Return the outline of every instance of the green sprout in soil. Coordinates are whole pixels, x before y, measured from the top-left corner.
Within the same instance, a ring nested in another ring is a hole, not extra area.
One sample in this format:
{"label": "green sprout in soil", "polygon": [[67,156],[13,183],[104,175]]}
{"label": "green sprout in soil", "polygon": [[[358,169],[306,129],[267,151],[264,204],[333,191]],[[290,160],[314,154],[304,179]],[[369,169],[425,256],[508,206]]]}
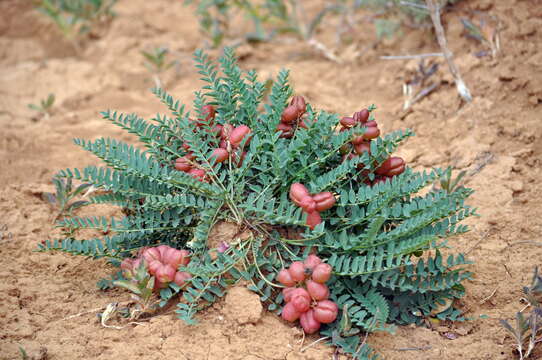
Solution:
{"label": "green sprout in soil", "polygon": [[51,92],[46,99],[42,99],[39,104],[28,104],[28,108],[32,110],[37,111],[40,115],[45,117],[47,119],[49,118],[51,114],[51,110],[55,100],[55,95]]}
{"label": "green sprout in soil", "polygon": [[[536,344],[542,342],[542,313],[542,278],[538,272],[537,266],[534,270],[533,278],[530,287],[522,287],[527,305],[524,309],[516,313],[515,323],[515,327],[506,320],[500,320],[501,325],[510,333],[516,342],[516,347],[520,360],[527,359],[534,349]],[[525,316],[524,311],[530,307],[532,311]]]}
{"label": "green sprout in soil", "polygon": [[115,15],[112,9],[117,0],[34,0],[37,10],[52,20],[68,41],[72,43],[76,51],[80,52],[80,38],[84,35],[91,33],[94,29],[110,21]]}
{"label": "green sprout in soil", "polygon": [[439,180],[440,189],[444,190],[448,193],[452,193],[460,189],[461,187],[460,183],[461,181],[467,173],[465,170],[461,171],[454,179],[452,172],[452,168],[449,167],[444,170],[440,170],[439,173],[440,173]]}
{"label": "green sprout in soil", "polygon": [[42,198],[48,202],[56,208],[57,213],[54,220],[64,216],[72,216],[73,211],[88,204],[88,201],[83,200],[73,201],[77,196],[82,194],[86,190],[87,190],[93,185],[89,183],[84,183],[73,189],[72,179],[65,179],[57,177],[53,177],[52,181],[55,186],[56,192],[52,193],[46,192],[42,193]]}
{"label": "green sprout in soil", "polygon": [[164,47],[157,47],[149,51],[142,50],[141,53],[146,60],[144,66],[153,74],[153,78],[156,88],[162,88],[162,83],[160,77],[161,74],[167,70],[178,64],[178,60],[169,60],[169,50]]}
{"label": "green sprout in soil", "polygon": [[[235,16],[240,15],[250,19],[253,24],[254,30],[244,36],[247,41],[270,41],[276,34],[292,33],[306,41],[310,41],[318,27],[327,14],[344,10],[345,6],[342,1],[327,5],[309,19],[301,1],[295,0],[266,0],[259,3],[246,0],[212,0],[199,2],[196,12],[198,16],[202,32],[210,38],[213,47],[218,47],[228,35],[232,20]],[[193,0],[185,0],[185,4],[193,3]]]}

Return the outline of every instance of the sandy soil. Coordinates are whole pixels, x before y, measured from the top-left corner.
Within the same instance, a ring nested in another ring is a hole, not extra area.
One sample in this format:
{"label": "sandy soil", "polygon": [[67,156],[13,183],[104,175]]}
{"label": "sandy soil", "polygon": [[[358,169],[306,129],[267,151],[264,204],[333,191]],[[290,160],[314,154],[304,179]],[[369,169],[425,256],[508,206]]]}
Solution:
{"label": "sandy soil", "polygon": [[[129,136],[101,120],[97,112],[110,108],[146,116],[166,111],[148,90],[153,85],[139,50],[159,45],[167,45],[181,64],[178,72],[171,71],[162,77],[170,94],[189,103],[200,83],[190,61],[192,52],[203,42],[191,9],[184,8],[179,1],[120,0],[116,10],[119,16],[93,40],[84,44],[82,53],[77,57],[55,28],[26,4],[16,0],[5,0],[0,3],[0,227],[0,293],[0,359],[18,359],[21,345],[32,359],[302,359],[330,359],[334,350],[319,344],[303,352],[301,348],[318,338],[305,339],[303,345],[300,331],[270,314],[263,312],[255,296],[242,288],[233,288],[224,300],[199,316],[199,326],[187,327],[171,313],[153,318],[147,323],[118,330],[101,327],[95,314],[110,302],[127,300],[129,295],[121,290],[99,291],[94,283],[113,271],[105,262],[59,254],[32,253],[39,241],[56,236],[51,223],[54,211],[39,197],[43,191],[52,191],[51,177],[59,169],[98,162],[72,144],[72,137],[96,138],[103,135],[130,140]],[[483,314],[490,318],[459,323],[399,328],[396,335],[374,334],[367,339],[387,359],[513,359],[513,341],[498,324],[500,318],[512,318],[521,307],[521,287],[529,282],[534,265],[542,265],[542,228],[541,185],[542,126],[541,117],[542,87],[542,2],[535,0],[465,0],[444,18],[450,45],[475,100],[469,104],[461,103],[444,62],[432,79],[440,84],[436,91],[413,106],[411,113],[402,112],[402,83],[411,77],[416,61],[383,61],[378,56],[439,51],[431,34],[413,30],[396,39],[376,42],[371,25],[362,19],[351,32],[352,44],[337,46],[334,29],[340,18],[328,17],[316,38],[341,53],[342,65],[330,61],[301,41],[284,37],[274,42],[239,48],[242,68],[256,68],[264,78],[284,67],[291,69],[294,87],[316,107],[348,115],[372,102],[378,105],[377,116],[385,131],[408,127],[418,134],[399,150],[411,166],[419,169],[447,165],[470,171],[466,183],[477,191],[470,200],[482,216],[468,221],[473,230],[450,243],[473,260],[474,279],[466,283],[467,295],[460,305],[466,315],[476,318]],[[481,14],[490,14],[501,20],[501,53],[495,58],[473,56],[484,46],[463,36],[459,16],[472,19]],[[38,117],[25,106],[47,96],[52,91],[57,99],[51,118]],[[531,358],[542,359],[542,345]],[[242,319],[235,318],[241,308],[247,310]],[[313,1],[310,10],[318,8],[323,1]],[[115,209],[101,208],[105,214]]]}

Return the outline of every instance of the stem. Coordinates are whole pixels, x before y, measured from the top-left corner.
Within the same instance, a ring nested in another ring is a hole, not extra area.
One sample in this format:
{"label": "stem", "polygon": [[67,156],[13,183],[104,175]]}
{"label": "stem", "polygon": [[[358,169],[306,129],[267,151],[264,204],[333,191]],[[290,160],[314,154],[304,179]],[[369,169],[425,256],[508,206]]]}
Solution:
{"label": "stem", "polygon": [[260,269],[257,262],[257,258],[256,253],[254,249],[254,246],[252,246],[252,241],[250,241],[251,249],[252,251],[254,264],[262,280],[263,280],[269,285],[273,287],[281,288],[285,287],[284,286],[276,284],[273,283],[268,280],[267,279],[263,274]]}
{"label": "stem", "polygon": [[155,84],[155,88],[160,89],[164,88],[162,87],[162,83],[158,75],[159,74],[154,74],[153,76],[153,80]]}

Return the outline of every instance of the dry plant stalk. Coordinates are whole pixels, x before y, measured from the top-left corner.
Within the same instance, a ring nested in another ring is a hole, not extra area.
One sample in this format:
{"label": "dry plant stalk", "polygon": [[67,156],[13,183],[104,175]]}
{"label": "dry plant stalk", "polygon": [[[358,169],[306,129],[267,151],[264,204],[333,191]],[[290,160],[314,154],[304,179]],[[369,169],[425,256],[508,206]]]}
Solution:
{"label": "dry plant stalk", "polygon": [[443,29],[440,17],[440,4],[435,0],[425,0],[431,17],[439,44],[446,60],[451,73],[454,78],[458,92],[463,99],[468,102],[472,101],[472,97],[468,88],[462,78],[458,69],[453,60],[453,53],[448,49],[444,29]]}

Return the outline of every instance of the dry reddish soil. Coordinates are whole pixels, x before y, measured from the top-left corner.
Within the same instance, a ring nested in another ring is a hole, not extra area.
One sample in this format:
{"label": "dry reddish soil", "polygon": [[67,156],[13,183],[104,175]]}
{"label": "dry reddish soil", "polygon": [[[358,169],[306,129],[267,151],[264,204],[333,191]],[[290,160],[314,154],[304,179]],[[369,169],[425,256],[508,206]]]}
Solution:
{"label": "dry reddish soil", "polygon": [[[331,359],[334,350],[320,344],[302,352],[302,348],[318,337],[303,339],[300,330],[263,311],[254,295],[242,288],[231,289],[225,300],[198,316],[199,325],[190,327],[175,319],[172,311],[144,323],[119,330],[101,327],[96,314],[111,302],[128,300],[130,294],[119,290],[103,292],[96,288],[96,281],[114,271],[106,262],[60,254],[33,252],[40,241],[58,235],[52,225],[53,209],[40,198],[42,191],[52,191],[51,177],[60,169],[98,163],[95,159],[71,143],[73,137],[95,138],[103,135],[131,141],[131,137],[100,119],[98,112],[110,108],[147,117],[166,110],[148,90],[153,85],[139,50],[165,44],[181,65],[162,77],[168,92],[189,103],[200,83],[191,63],[191,53],[203,43],[192,8],[183,7],[180,1],[120,0],[116,9],[118,16],[109,27],[100,29],[95,38],[84,43],[78,56],[52,25],[24,1],[4,0],[0,4],[0,222],[4,230],[0,238],[0,293],[0,359],[19,359],[19,346],[25,349],[30,359]],[[305,95],[313,106],[347,115],[371,103],[378,104],[377,117],[385,131],[409,127],[418,135],[404,144],[399,153],[416,169],[450,165],[469,172],[465,183],[476,190],[469,203],[479,209],[480,217],[468,219],[473,231],[450,242],[456,250],[466,252],[475,263],[471,268],[475,277],[466,283],[467,295],[459,305],[469,317],[490,316],[463,323],[429,323],[428,327],[399,327],[396,335],[374,334],[367,339],[386,359],[515,359],[512,340],[499,325],[498,319],[511,319],[521,307],[521,287],[529,283],[534,266],[542,264],[542,213],[541,198],[542,112],[542,2],[535,0],[465,0],[444,16],[449,45],[475,100],[465,105],[459,98],[443,60],[431,60],[441,65],[431,80],[440,85],[434,92],[414,105],[408,114],[402,111],[402,84],[413,76],[417,60],[381,61],[380,55],[414,54],[439,51],[432,33],[411,29],[391,40],[377,41],[367,13],[354,16],[357,21],[347,36],[352,41],[346,45],[335,43],[335,29],[341,17],[327,17],[316,37],[339,55],[341,64],[330,61],[304,42],[283,36],[271,43],[240,46],[241,67],[258,70],[264,79],[284,67],[290,69],[297,93]],[[495,56],[476,57],[474,53],[488,48],[464,36],[459,17],[475,18],[489,15],[500,21],[500,52]],[[52,91],[57,97],[51,118],[38,117],[26,105],[45,97]],[[307,10],[315,12],[323,1],[311,1]],[[532,356],[533,360],[542,358],[542,344]],[[115,209],[104,207],[97,210],[103,214],[114,213]],[[95,212],[84,208],[79,215]]]}

